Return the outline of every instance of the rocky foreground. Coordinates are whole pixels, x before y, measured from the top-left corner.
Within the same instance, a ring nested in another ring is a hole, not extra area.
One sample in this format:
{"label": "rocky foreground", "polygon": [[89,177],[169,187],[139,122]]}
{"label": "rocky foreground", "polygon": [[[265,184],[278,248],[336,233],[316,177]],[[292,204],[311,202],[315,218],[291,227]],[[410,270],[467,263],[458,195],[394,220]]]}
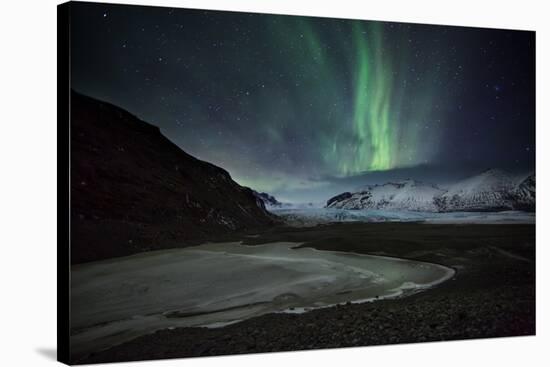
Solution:
{"label": "rocky foreground", "polygon": [[535,225],[440,225],[383,223],[379,224],[339,224],[309,228],[280,228],[247,240],[248,244],[263,243],[275,240],[302,241],[304,245],[322,249],[339,250],[401,257],[440,263],[455,268],[457,272],[454,278],[433,289],[402,298],[363,304],[352,304],[311,311],[304,314],[269,314],[218,329],[186,328],[159,331],[73,362],[85,363],[265,352],[374,345],[385,344],[528,335],[535,334]]}

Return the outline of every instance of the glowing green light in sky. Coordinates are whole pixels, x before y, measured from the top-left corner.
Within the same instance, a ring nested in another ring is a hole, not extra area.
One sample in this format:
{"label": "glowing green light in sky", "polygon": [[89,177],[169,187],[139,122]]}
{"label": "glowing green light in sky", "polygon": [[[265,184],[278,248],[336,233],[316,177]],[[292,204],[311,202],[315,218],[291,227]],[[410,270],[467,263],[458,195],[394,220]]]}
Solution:
{"label": "glowing green light in sky", "polygon": [[[246,184],[272,193],[287,187],[302,188],[304,181],[309,185],[316,185],[319,177],[344,177],[357,175],[371,171],[382,171],[424,164],[436,153],[437,132],[426,130],[428,116],[433,117],[431,105],[434,89],[428,66],[425,72],[417,74],[415,60],[410,57],[410,36],[407,29],[380,22],[321,20],[311,18],[277,17],[266,23],[266,30],[271,37],[270,49],[276,51],[277,71],[258,66],[269,85],[259,90],[259,98],[249,100],[262,114],[256,119],[264,150],[276,157],[275,164],[267,163],[271,170],[260,177],[243,173],[236,176]],[[232,162],[232,172],[248,172],[247,165],[240,169],[237,162]],[[280,168],[277,175],[271,171]],[[407,83],[413,77],[415,83]],[[293,180],[300,176],[304,180]]]}
{"label": "glowing green light in sky", "polygon": [[346,174],[374,170],[383,170],[393,168],[394,162],[393,158],[394,140],[393,132],[395,128],[390,111],[392,81],[389,61],[383,57],[381,50],[381,36],[380,31],[375,24],[367,30],[357,21],[354,25],[354,41],[357,52],[353,120],[353,130],[357,139],[353,157],[348,157],[341,167],[342,173]]}

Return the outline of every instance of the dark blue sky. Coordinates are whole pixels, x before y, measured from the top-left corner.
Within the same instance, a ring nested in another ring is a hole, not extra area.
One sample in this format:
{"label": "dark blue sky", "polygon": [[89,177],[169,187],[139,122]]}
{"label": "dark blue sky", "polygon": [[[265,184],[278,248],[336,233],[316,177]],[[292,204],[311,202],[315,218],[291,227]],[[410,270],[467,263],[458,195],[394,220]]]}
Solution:
{"label": "dark blue sky", "polygon": [[335,193],[368,183],[389,179],[408,178],[444,182],[493,167],[519,172],[533,171],[535,157],[535,36],[533,32],[271,15],[99,4],[72,3],[72,84],[77,91],[121,106],[146,121],[159,126],[164,134],[190,154],[225,168],[237,182],[294,201],[323,200]]}

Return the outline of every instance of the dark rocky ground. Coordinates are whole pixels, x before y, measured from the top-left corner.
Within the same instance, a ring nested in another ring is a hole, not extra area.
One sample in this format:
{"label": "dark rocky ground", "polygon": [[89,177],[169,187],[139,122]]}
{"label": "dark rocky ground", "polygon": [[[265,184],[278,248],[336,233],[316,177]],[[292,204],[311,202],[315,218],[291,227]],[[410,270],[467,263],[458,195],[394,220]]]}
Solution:
{"label": "dark rocky ground", "polygon": [[[158,331],[74,362],[87,363],[202,356],[374,345],[385,344],[528,335],[535,335],[535,225],[432,225],[409,223],[352,224],[348,223],[305,228],[278,227],[244,242],[251,244],[275,241],[296,241],[315,248],[394,256],[439,263],[455,268],[457,272],[454,278],[430,290],[403,298],[356,305],[352,304],[317,310],[302,314],[269,314],[218,329],[188,328]],[[219,240],[236,239],[237,235],[224,237]]]}

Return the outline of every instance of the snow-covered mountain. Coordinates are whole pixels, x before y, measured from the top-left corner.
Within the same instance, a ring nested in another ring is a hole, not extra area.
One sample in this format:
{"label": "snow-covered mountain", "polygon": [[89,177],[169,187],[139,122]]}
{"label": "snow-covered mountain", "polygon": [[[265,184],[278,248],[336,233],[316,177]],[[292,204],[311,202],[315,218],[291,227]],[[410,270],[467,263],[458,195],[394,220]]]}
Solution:
{"label": "snow-covered mountain", "polygon": [[444,189],[434,185],[411,180],[368,186],[354,193],[343,193],[328,200],[326,207],[338,209],[360,209],[401,210],[431,212],[475,211],[489,211],[520,210],[535,211],[535,176],[531,175],[519,181],[505,172],[497,169],[490,169],[477,175],[458,182]]}
{"label": "snow-covered mountain", "polygon": [[516,189],[514,193],[515,208],[520,210],[535,211],[536,187],[536,183],[535,176],[536,175],[532,174],[520,182]]}
{"label": "snow-covered mountain", "polygon": [[381,185],[374,185],[368,186],[355,193],[344,193],[329,199],[326,207],[340,209],[376,209],[399,210],[422,211],[437,211],[433,198],[446,192],[434,185],[424,183],[412,180],[405,180],[398,182],[391,182]]}
{"label": "snow-covered mountain", "polygon": [[513,177],[503,171],[496,169],[490,169],[478,175],[460,181],[451,186],[443,195],[436,197],[434,201],[439,211],[491,211],[512,210],[514,207],[513,195],[516,188],[516,183]]}

